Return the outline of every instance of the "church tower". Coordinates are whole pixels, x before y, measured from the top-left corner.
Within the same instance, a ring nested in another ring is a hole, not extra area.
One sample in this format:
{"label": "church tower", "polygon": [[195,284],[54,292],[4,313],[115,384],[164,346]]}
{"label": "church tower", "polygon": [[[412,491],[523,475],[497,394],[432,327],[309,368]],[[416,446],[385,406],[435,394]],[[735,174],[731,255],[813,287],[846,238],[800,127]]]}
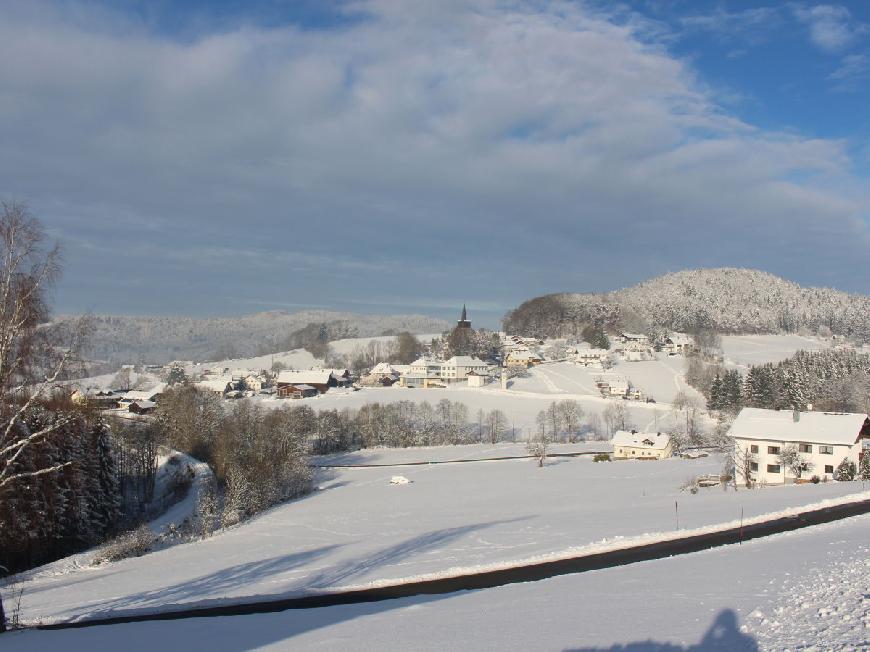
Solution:
{"label": "church tower", "polygon": [[466,328],[471,329],[471,322],[467,318],[467,311],[464,303],[462,311],[461,316],[457,323],[457,328]]}

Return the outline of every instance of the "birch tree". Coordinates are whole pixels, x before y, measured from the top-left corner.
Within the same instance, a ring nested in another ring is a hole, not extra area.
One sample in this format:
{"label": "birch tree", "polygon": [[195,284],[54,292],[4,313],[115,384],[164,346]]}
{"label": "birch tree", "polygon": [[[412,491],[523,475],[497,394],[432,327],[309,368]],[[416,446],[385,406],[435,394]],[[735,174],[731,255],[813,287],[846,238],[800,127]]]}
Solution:
{"label": "birch tree", "polygon": [[28,449],[60,432],[74,419],[73,415],[49,421],[34,431],[28,428],[26,422],[28,412],[48,397],[66,369],[75,361],[86,330],[86,320],[76,321],[65,335],[66,343],[58,342],[59,332],[46,327],[49,312],[46,302],[47,293],[60,276],[61,258],[59,246],[49,244],[43,227],[22,204],[4,204],[0,216],[0,490],[27,479],[59,471],[71,463],[46,464],[24,469],[18,464]]}

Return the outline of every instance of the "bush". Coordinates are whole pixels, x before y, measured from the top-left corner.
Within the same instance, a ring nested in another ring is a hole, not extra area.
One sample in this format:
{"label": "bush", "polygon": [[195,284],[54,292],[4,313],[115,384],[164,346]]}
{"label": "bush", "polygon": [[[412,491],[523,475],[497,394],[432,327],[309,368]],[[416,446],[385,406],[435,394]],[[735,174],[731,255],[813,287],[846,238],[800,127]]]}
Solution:
{"label": "bush", "polygon": [[811,478],[811,482],[814,484],[819,484],[820,480],[820,477],[817,475],[813,475]]}
{"label": "bush", "polygon": [[597,453],[593,458],[593,462],[607,462],[612,461],[610,455],[606,453]]}
{"label": "bush", "polygon": [[844,458],[842,462],[838,466],[836,470],[835,479],[838,481],[853,481],[857,474],[857,468],[854,462],[848,459]]}
{"label": "bush", "polygon": [[132,557],[139,557],[150,551],[156,538],[146,524],[142,524],[136,529],[123,534],[104,545],[95,555],[92,564],[96,565],[106,562],[113,562]]}

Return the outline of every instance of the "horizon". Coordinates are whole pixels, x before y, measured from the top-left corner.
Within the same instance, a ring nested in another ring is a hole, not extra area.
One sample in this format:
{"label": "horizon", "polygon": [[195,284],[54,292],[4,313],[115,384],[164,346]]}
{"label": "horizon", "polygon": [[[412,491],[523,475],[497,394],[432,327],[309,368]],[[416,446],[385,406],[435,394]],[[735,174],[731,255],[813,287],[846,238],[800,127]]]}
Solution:
{"label": "horizon", "polygon": [[[86,313],[96,316],[142,318],[171,318],[214,319],[240,317],[249,317],[271,313],[286,314],[297,314],[303,312],[320,312],[355,315],[376,315],[393,316],[400,315],[428,317],[443,320],[449,323],[457,320],[463,306],[470,305],[468,312],[474,325],[494,331],[500,331],[506,314],[528,300],[544,295],[543,293],[527,297],[516,304],[502,309],[480,308],[466,301],[460,301],[457,306],[439,305],[437,309],[424,303],[417,306],[408,306],[408,310],[399,310],[400,306],[384,305],[382,310],[357,310],[352,306],[348,308],[325,306],[304,306],[267,308],[242,312],[216,312],[212,314],[166,313]],[[673,274],[695,271],[742,270],[772,274],[761,269],[725,267],[702,267],[666,272],[658,276],[642,279],[630,285],[596,291],[586,290],[548,292],[544,294],[606,294],[618,292],[649,281]],[[834,287],[799,285],[803,289],[817,289],[849,292]],[[62,318],[84,314],[71,312],[64,313],[57,311],[54,316],[58,318]],[[774,275],[777,278],[790,283],[797,283],[790,279]],[[859,292],[850,294],[864,294]],[[369,304],[373,307],[378,304]]]}

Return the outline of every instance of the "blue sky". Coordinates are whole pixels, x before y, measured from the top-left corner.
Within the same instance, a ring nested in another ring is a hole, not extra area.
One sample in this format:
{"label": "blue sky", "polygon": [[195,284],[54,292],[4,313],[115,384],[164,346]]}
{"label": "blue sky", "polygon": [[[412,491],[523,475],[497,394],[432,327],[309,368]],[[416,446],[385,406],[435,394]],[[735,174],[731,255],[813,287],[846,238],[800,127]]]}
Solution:
{"label": "blue sky", "polygon": [[220,315],[317,306],[366,312],[419,312],[450,317],[463,302],[488,326],[525,298],[555,291],[604,291],[690,266],[744,266],[764,269],[805,284],[870,292],[866,263],[870,209],[870,4],[861,2],[827,4],[648,0],[628,3],[475,0],[414,3],[391,0],[268,2],[11,1],[0,8],[0,198],[25,202],[66,248],[66,268],[54,302],[61,312]]}

